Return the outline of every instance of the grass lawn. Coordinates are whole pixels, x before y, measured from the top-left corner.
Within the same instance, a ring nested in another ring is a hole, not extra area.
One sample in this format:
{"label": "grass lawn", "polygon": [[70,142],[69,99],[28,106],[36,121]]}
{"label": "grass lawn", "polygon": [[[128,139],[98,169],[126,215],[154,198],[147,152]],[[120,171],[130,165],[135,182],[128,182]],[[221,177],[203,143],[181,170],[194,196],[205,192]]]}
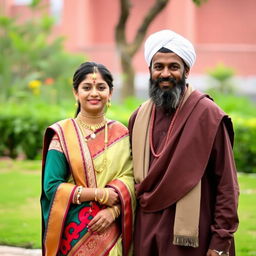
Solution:
{"label": "grass lawn", "polygon": [[240,221],[239,228],[235,235],[236,245],[236,251],[238,256],[256,256],[256,175],[241,175],[240,173],[239,178],[240,191],[239,208],[239,217]]}
{"label": "grass lawn", "polygon": [[39,201],[40,195],[40,175],[40,161],[6,161],[0,160],[0,236],[0,244],[20,246],[30,248],[40,248],[40,205]]}
{"label": "grass lawn", "polygon": [[[41,165],[40,161],[20,161],[0,160],[0,244],[19,246],[30,248],[40,248],[40,227],[41,223],[40,216],[40,208],[39,201],[41,185],[40,184],[40,171]],[[240,223],[239,228],[235,235],[237,256],[256,256],[256,175],[249,175],[239,174],[239,182],[241,191],[239,203],[239,211]]]}

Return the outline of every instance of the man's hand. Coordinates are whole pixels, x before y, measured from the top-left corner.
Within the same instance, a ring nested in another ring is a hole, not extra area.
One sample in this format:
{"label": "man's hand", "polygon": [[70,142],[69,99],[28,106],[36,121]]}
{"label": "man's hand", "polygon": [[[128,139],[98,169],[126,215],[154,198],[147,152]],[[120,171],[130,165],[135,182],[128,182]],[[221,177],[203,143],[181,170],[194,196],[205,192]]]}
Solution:
{"label": "man's hand", "polygon": [[[209,249],[206,255],[207,256],[218,256],[218,253],[213,250]],[[226,254],[221,254],[224,256],[229,256]]]}

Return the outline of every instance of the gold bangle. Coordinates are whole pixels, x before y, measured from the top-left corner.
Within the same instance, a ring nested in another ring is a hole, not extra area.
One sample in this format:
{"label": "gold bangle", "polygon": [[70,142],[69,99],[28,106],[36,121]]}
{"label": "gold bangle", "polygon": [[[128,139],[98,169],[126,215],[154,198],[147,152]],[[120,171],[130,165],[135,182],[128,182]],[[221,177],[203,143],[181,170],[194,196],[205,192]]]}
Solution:
{"label": "gold bangle", "polygon": [[104,201],[102,201],[102,204],[106,204],[109,198],[109,190],[107,189],[105,189],[105,196],[106,194]]}
{"label": "gold bangle", "polygon": [[117,218],[120,214],[120,210],[118,206],[113,206],[114,211],[115,211],[116,216]]}
{"label": "gold bangle", "polygon": [[103,194],[102,198],[98,198],[100,199],[98,200],[100,204],[101,203],[102,204],[105,199],[106,195],[106,193],[105,189],[101,189],[102,192],[103,190]]}
{"label": "gold bangle", "polygon": [[77,189],[76,187],[74,194],[73,193],[72,203],[75,204],[76,202],[77,193]]}
{"label": "gold bangle", "polygon": [[95,201],[98,201],[97,195],[98,191],[97,187],[94,192],[94,197]]}
{"label": "gold bangle", "polygon": [[113,208],[107,208],[110,210],[114,220],[116,219],[115,212]]}
{"label": "gold bangle", "polygon": [[82,186],[78,186],[77,191],[76,199],[76,203],[80,205],[81,204],[80,199],[80,198],[83,188]]}

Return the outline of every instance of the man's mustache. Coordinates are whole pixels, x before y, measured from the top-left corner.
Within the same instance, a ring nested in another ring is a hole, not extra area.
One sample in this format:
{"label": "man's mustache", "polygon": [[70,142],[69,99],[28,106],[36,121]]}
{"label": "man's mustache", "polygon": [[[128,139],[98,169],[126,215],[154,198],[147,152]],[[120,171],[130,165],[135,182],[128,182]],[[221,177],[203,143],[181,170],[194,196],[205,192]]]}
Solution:
{"label": "man's mustache", "polygon": [[166,78],[159,78],[155,80],[156,84],[158,84],[162,82],[168,82],[172,83],[176,85],[177,84],[177,80],[173,78],[169,77],[164,77]]}

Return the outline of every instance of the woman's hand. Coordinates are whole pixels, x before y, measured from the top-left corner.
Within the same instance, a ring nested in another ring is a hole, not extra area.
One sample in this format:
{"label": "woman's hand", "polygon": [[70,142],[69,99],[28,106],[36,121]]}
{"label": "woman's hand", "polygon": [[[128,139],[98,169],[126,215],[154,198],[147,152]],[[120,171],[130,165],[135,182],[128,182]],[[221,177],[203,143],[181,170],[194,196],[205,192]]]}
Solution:
{"label": "woman's hand", "polygon": [[105,208],[96,214],[96,216],[92,219],[88,225],[89,231],[92,232],[102,233],[113,223],[115,219],[109,208]]}
{"label": "woman's hand", "polygon": [[118,204],[119,204],[120,201],[118,193],[112,188],[104,188],[107,189],[109,192],[109,197],[106,203],[106,205],[111,207],[112,206]]}

